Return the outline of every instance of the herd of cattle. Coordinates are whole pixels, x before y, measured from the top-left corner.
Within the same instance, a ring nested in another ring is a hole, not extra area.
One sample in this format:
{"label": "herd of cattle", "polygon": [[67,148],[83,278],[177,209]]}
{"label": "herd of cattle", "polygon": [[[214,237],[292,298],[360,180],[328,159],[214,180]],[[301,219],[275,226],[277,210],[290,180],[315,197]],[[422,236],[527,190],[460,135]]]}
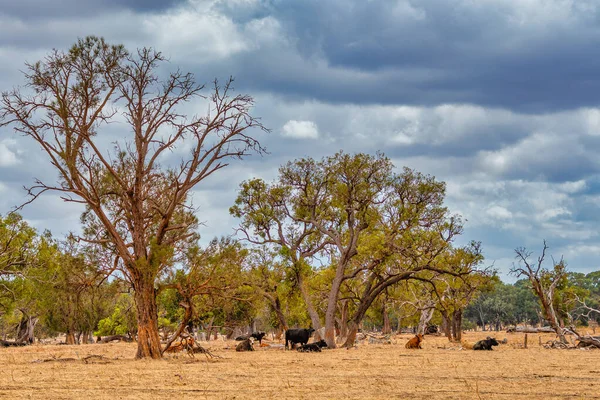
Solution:
{"label": "herd of cattle", "polygon": [[[297,351],[302,352],[321,352],[321,348],[326,348],[327,344],[325,340],[321,340],[311,343],[307,343],[315,330],[312,327],[307,329],[288,329],[285,333],[285,349],[291,348],[293,350],[298,343]],[[254,351],[254,342],[257,341],[262,345],[262,340],[266,333],[264,332],[255,332],[249,335],[236,336],[235,340],[240,342],[236,347],[236,351]],[[495,338],[487,337],[487,339],[481,340],[472,345],[472,350],[492,350],[493,345],[498,347],[499,343]],[[422,334],[417,334],[406,343],[405,347],[408,349],[422,349],[421,344],[424,338]]]}

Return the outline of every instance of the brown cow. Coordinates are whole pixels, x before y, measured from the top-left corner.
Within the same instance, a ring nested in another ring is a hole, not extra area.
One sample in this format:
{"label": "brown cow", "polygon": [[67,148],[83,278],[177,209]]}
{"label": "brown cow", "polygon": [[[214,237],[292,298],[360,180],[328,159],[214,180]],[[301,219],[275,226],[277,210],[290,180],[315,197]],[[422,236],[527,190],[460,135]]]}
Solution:
{"label": "brown cow", "polygon": [[423,340],[423,335],[421,334],[417,334],[417,335],[408,341],[405,346],[408,349],[422,349],[421,343]]}
{"label": "brown cow", "polygon": [[236,346],[236,351],[240,352],[247,351],[254,351],[253,345],[254,343],[254,339],[253,337],[249,337],[249,338],[242,341]]}

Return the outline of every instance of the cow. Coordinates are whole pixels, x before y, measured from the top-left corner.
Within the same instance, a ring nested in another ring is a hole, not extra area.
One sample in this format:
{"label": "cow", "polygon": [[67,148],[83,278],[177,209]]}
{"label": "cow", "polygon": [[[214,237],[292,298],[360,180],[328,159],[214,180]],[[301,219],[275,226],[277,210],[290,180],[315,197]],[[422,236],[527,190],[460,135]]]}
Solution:
{"label": "cow", "polygon": [[242,341],[247,339],[251,337],[255,339],[257,341],[262,345],[262,341],[263,337],[267,334],[264,332],[260,331],[258,332],[253,332],[252,334],[248,335],[242,335],[235,338],[236,341]]}
{"label": "cow", "polygon": [[434,334],[438,334],[438,329],[437,325],[430,324],[432,325],[427,325],[427,326],[425,329],[425,330],[424,334],[428,334],[432,335]]}
{"label": "cow", "polygon": [[321,348],[315,343],[311,343],[309,344],[305,344],[298,347],[297,350],[299,352],[321,352]]}
{"label": "cow", "polygon": [[302,352],[321,352],[321,348],[327,347],[327,342],[326,344],[325,340],[320,340],[320,341],[302,345],[298,347],[297,351]]}
{"label": "cow", "polygon": [[410,349],[422,349],[421,343],[423,340],[423,335],[421,334],[417,334],[416,336],[411,339],[406,343],[405,348]]}
{"label": "cow", "polygon": [[498,342],[495,338],[487,337],[487,339],[476,342],[473,346],[473,350],[492,350],[492,346],[496,346],[500,344]]}
{"label": "cow", "polygon": [[261,346],[263,337],[266,335],[266,332],[260,331],[256,332],[254,332],[249,336],[252,337],[257,341],[258,341]]}
{"label": "cow", "polygon": [[237,352],[250,351],[254,351],[253,345],[254,341],[254,338],[250,337],[249,338],[242,341],[236,346],[236,350]]}
{"label": "cow", "polygon": [[291,347],[293,350],[294,345],[298,343],[302,345],[307,344],[310,337],[315,330],[312,327],[307,329],[288,329],[285,333],[285,349],[288,349],[288,343],[291,343]]}

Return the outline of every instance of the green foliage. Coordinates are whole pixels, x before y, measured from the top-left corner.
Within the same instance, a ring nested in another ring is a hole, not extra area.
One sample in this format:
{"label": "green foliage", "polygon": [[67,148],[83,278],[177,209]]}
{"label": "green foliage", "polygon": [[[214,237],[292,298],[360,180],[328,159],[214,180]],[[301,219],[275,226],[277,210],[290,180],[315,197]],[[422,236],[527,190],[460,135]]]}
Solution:
{"label": "green foliage", "polygon": [[118,301],[112,313],[108,317],[101,319],[98,323],[98,327],[94,334],[96,336],[121,335],[134,334],[137,328],[132,296],[127,294],[123,294],[118,297]]}

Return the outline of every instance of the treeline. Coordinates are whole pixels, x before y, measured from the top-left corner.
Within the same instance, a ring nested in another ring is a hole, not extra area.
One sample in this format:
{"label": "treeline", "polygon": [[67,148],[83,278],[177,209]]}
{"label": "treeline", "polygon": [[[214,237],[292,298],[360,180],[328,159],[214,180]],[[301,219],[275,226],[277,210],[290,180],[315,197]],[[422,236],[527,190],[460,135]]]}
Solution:
{"label": "treeline", "polygon": [[[134,339],[137,333],[136,311],[131,287],[118,271],[112,270],[110,259],[104,259],[90,247],[82,245],[72,238],[59,241],[46,232],[39,234],[14,212],[0,219],[0,261],[2,266],[0,308],[0,330],[4,341],[30,341],[33,337],[23,337],[23,327],[33,323],[35,339],[44,339],[64,335],[67,344],[95,342],[99,337],[118,335]],[[319,321],[325,320],[326,302],[335,265],[325,266],[304,271],[303,279],[298,279],[298,274],[280,248],[277,253],[265,247],[250,247],[229,239],[215,240],[203,249],[195,249],[196,265],[195,270],[175,269],[173,274],[163,277],[157,285],[158,322],[162,340],[168,340],[186,318],[186,329],[210,340],[218,334],[230,338],[250,330],[266,330],[278,334],[288,327],[313,325],[304,298],[309,298]],[[407,280],[389,287],[371,304],[359,328],[389,333],[402,330],[423,331],[435,325],[453,341],[452,322],[457,314],[462,314],[461,329],[499,330],[518,325],[541,326],[547,325],[542,308],[528,280],[522,279],[513,284],[504,284],[493,274],[450,279],[442,276],[428,280]],[[571,323],[581,326],[598,325],[600,315],[589,310],[598,308],[600,301],[600,271],[587,274],[568,272],[558,287],[554,297],[556,309],[564,325]],[[360,306],[359,287],[347,285],[341,289],[334,325],[336,336],[347,337],[350,318]],[[202,288],[194,293],[188,291],[192,288]]]}

